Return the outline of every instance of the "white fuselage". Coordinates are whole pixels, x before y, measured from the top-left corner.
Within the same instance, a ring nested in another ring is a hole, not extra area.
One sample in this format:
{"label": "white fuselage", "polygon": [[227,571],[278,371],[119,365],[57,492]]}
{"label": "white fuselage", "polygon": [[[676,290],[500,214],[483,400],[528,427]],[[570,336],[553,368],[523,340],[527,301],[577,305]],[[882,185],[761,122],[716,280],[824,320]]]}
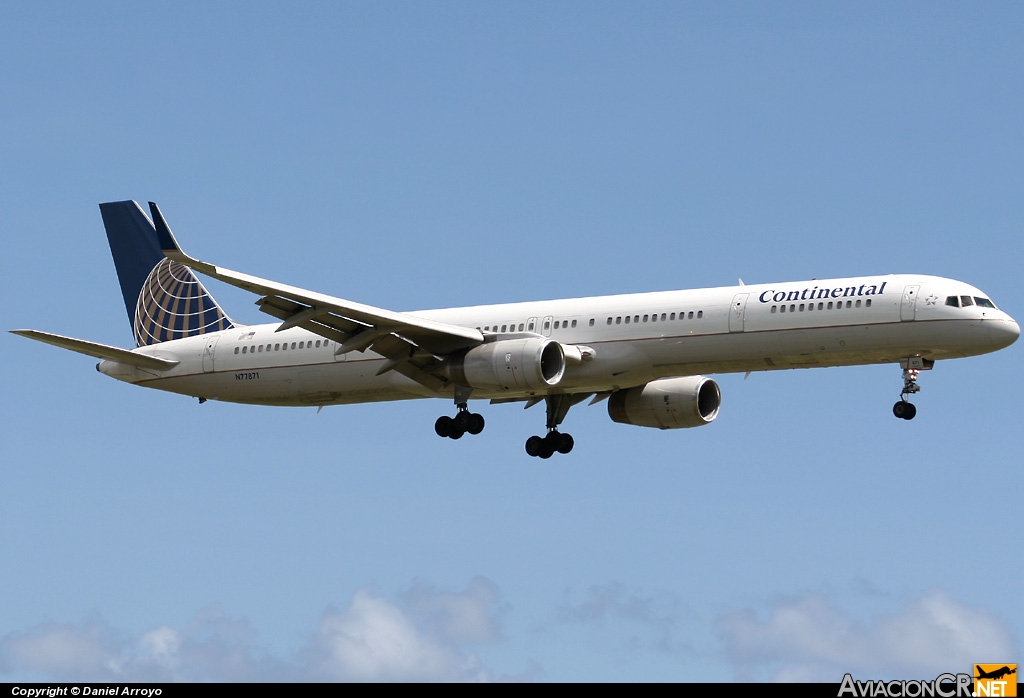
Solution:
{"label": "white fuselage", "polygon": [[[531,333],[590,350],[590,360],[570,362],[560,383],[542,394],[604,392],[641,385],[660,377],[896,362],[909,356],[937,360],[983,354],[1008,346],[1019,336],[1019,327],[1009,315],[974,299],[988,300],[980,290],[959,281],[924,275],[891,275],[543,301],[410,312],[414,316],[482,330],[487,339]],[[276,333],[279,323],[249,326],[138,348],[137,352],[181,362],[171,370],[154,372],[110,361],[100,362],[99,370],[123,381],[202,398],[267,405],[326,405],[452,395],[452,387],[437,393],[392,370],[377,375],[386,360],[370,350],[335,356],[336,343],[297,327]],[[530,398],[537,391],[475,390],[471,398]],[[973,299],[966,307],[947,305],[951,296]]]}

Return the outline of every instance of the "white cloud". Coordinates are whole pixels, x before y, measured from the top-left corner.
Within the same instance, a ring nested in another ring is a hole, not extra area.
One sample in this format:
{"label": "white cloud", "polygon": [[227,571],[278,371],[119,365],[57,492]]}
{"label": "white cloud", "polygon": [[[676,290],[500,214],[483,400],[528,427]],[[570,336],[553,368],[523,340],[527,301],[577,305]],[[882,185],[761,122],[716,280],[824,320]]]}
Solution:
{"label": "white cloud", "polygon": [[726,654],[742,679],[762,678],[766,672],[773,672],[775,679],[785,681],[839,681],[845,672],[860,673],[866,678],[931,678],[945,671],[968,671],[973,662],[1016,655],[1016,649],[1009,633],[1000,621],[984,609],[969,607],[954,600],[941,590],[908,603],[898,612],[867,624],[857,623],[820,596],[807,596],[774,604],[767,620],[759,620],[753,611],[748,610],[727,614],[719,619],[718,628],[725,645]]}
{"label": "white cloud", "polygon": [[25,634],[9,636],[0,641],[0,664],[7,673],[17,668],[57,678],[80,677],[83,681],[104,678],[117,670],[117,660],[121,643],[110,628],[99,622],[92,621],[78,626],[49,623],[38,626]]}
{"label": "white cloud", "polygon": [[21,634],[12,634],[0,640],[0,666],[6,674],[32,673],[57,680],[132,681],[228,681],[261,680],[284,676],[284,667],[250,640],[256,635],[250,629],[241,637],[224,631],[225,626],[248,627],[244,621],[230,621],[218,604],[201,610],[183,632],[164,625],[145,631],[136,638],[128,638],[100,620],[79,624],[43,624]]}
{"label": "white cloud", "polygon": [[479,658],[470,651],[471,646],[498,640],[500,633],[495,615],[498,597],[497,587],[485,579],[475,579],[465,591],[439,591],[417,583],[399,605],[365,589],[355,593],[346,609],[325,611],[302,651],[285,661],[270,655],[259,643],[255,632],[245,620],[229,618],[218,604],[202,609],[182,630],[164,625],[143,631],[136,637],[127,637],[99,620],[81,624],[44,624],[0,639],[0,673],[13,677],[30,676],[58,680],[123,681],[257,681],[280,680],[429,681],[483,681],[492,677]]}
{"label": "white cloud", "polygon": [[494,583],[482,577],[475,577],[465,591],[457,592],[438,590],[422,582],[417,582],[403,598],[403,603],[417,623],[445,641],[455,643],[485,644],[495,642],[501,638],[497,615],[498,609],[498,589]]}
{"label": "white cloud", "polygon": [[364,590],[356,593],[347,609],[340,612],[328,612],[322,618],[310,652],[313,677],[329,680],[384,681],[430,681],[485,680],[488,676],[475,657],[460,652],[458,648],[418,628],[401,608]]}
{"label": "white cloud", "polygon": [[602,585],[595,585],[588,588],[583,600],[578,601],[566,600],[559,609],[559,618],[562,622],[614,627],[617,631],[623,628],[628,628],[619,638],[619,645],[631,651],[651,649],[671,652],[687,649],[678,644],[674,636],[682,613],[680,599],[672,593],[644,593],[638,590],[629,588],[617,581]]}

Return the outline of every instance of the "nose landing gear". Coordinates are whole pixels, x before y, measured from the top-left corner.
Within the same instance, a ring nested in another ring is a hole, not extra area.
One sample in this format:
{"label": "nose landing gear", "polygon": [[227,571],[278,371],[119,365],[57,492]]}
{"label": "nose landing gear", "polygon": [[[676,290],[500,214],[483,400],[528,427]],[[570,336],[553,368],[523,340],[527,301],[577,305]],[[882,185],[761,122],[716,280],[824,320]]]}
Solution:
{"label": "nose landing gear", "polygon": [[903,369],[903,377],[904,383],[900,400],[893,405],[893,414],[898,418],[911,421],[916,415],[917,411],[916,406],[909,402],[908,397],[919,392],[921,388],[917,383],[918,376],[921,370],[929,370],[933,368],[935,361],[919,357],[911,357],[900,360],[900,365]]}

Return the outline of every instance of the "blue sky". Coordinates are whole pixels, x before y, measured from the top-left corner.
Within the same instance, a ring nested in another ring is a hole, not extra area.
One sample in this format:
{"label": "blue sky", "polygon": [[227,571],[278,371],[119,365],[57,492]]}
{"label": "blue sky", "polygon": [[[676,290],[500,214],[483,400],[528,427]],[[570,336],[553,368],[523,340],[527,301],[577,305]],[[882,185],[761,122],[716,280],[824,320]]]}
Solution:
{"label": "blue sky", "polygon": [[[1024,316],[1020,285],[1024,134],[1024,9],[1013,3],[432,3],[174,3],[39,3],[6,5],[0,27],[3,328],[30,327],[128,347],[131,337],[96,203],[129,198],[158,201],[186,250],[227,267],[395,310],[855,275],[921,271],[977,284],[1011,315]],[[432,434],[444,400],[299,410],[206,403],[120,384],[95,372],[93,360],[5,334],[0,515],[0,676],[5,680],[740,680],[932,677],[980,662],[1018,662],[1024,630],[1019,580],[1021,344],[993,355],[943,363],[922,376],[917,420],[900,423],[889,412],[901,386],[898,366],[878,366],[722,376],[723,412],[707,428],[664,432],[613,424],[602,406],[573,408],[564,424],[578,444],[570,456],[544,461],[524,456],[523,440],[543,427],[543,409],[480,405],[488,430],[455,443]],[[241,322],[263,322],[252,296],[210,281],[209,290]]]}

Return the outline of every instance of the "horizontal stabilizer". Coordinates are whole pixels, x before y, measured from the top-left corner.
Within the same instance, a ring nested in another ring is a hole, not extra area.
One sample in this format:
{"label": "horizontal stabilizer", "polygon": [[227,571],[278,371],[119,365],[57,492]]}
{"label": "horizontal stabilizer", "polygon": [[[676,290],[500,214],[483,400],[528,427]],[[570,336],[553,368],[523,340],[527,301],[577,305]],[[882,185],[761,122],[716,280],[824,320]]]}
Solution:
{"label": "horizontal stabilizer", "polygon": [[178,361],[164,359],[139,353],[116,347],[34,330],[10,330],[15,334],[66,349],[97,358],[109,360],[151,370],[168,370],[178,365]]}

